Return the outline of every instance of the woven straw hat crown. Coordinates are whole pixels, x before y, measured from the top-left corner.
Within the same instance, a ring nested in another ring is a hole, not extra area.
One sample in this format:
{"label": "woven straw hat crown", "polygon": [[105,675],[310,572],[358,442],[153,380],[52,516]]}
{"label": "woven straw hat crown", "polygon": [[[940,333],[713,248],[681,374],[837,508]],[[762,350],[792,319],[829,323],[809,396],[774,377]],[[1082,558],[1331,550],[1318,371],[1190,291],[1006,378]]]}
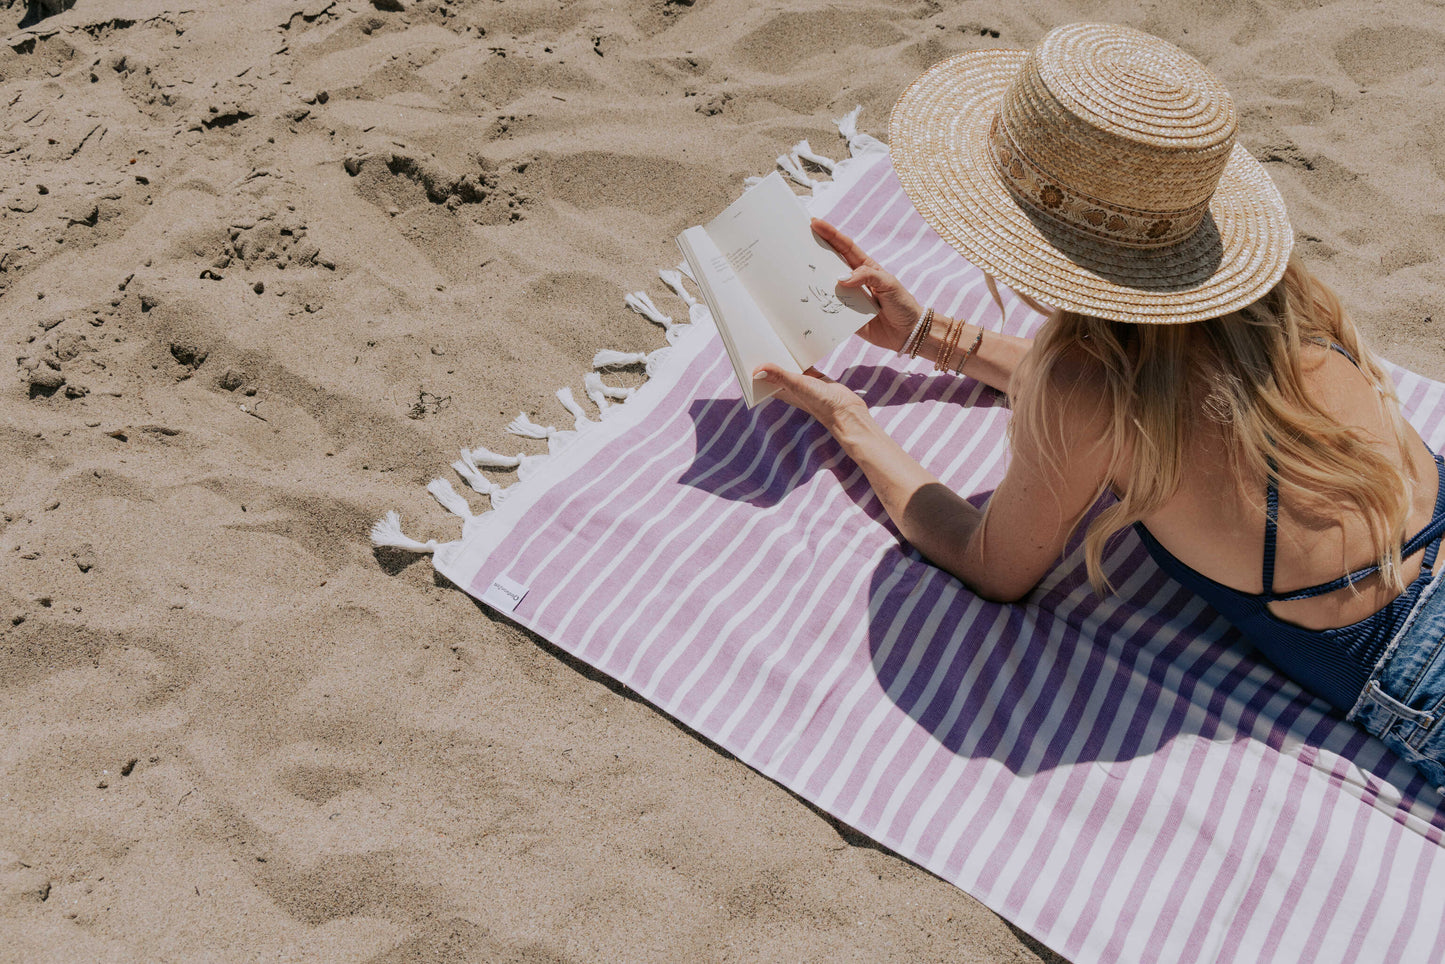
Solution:
{"label": "woven straw hat crown", "polygon": [[1282,200],[1261,166],[1236,142],[1237,114],[1228,92],[1202,64],[1170,43],[1136,30],[1113,25],[1077,24],[1052,30],[1031,52],[992,50],[965,54],[934,66],[899,99],[890,122],[890,147],[901,182],[927,221],[979,266],[1043,301],[1068,309],[1126,321],[1181,322],[1221,315],[1258,299],[1281,277],[1292,238]]}

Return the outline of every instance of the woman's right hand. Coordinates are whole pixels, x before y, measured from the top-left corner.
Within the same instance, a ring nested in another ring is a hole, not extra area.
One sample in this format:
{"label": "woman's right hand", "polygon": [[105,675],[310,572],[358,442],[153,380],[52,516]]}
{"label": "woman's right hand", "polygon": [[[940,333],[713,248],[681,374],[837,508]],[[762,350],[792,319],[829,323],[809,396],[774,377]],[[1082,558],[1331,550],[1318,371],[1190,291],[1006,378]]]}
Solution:
{"label": "woman's right hand", "polygon": [[879,311],[857,334],[869,342],[890,351],[899,351],[922,314],[922,307],[896,278],[865,253],[853,239],[825,220],[814,218],[811,222],[813,232],[832,247],[852,270],[850,275],[839,283],[845,288],[860,288],[866,285]]}

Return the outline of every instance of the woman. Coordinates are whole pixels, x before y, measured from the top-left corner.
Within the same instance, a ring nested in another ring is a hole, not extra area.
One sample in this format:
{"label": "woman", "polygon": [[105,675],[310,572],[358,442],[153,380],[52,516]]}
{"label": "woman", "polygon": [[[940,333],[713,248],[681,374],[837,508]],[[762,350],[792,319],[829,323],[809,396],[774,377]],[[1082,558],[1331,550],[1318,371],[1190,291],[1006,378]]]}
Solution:
{"label": "woman", "polygon": [[1445,783],[1445,654],[1434,664],[1445,633],[1445,597],[1433,572],[1445,517],[1445,468],[1400,416],[1390,382],[1365,349],[1334,295],[1290,255],[1292,235],[1282,201],[1260,165],[1235,140],[1235,111],[1227,93],[1202,65],[1166,42],[1124,27],[1080,24],[1055,29],[1032,52],[981,51],[935,65],[901,97],[890,120],[891,154],[904,187],[929,224],[983,270],[1052,309],[1033,342],[983,330],[922,307],[893,277],[832,225],[815,221],[815,229],[854,269],[843,284],[871,289],[880,312],[860,334],[878,346],[934,360],[939,370],[962,371],[1011,396],[1010,468],[982,511],[944,487],[879,429],[859,396],[813,371],[800,377],[765,365],[757,374],[779,388],[778,397],[816,416],[864,471],[899,531],[927,557],[989,599],[1017,601],[1056,563],[1075,528],[1107,489],[1116,499],[1089,522],[1083,545],[1095,589],[1107,589],[1100,562],[1107,539],[1132,523],[1162,568],[1209,601],[1278,667],[1414,763],[1436,788]]}

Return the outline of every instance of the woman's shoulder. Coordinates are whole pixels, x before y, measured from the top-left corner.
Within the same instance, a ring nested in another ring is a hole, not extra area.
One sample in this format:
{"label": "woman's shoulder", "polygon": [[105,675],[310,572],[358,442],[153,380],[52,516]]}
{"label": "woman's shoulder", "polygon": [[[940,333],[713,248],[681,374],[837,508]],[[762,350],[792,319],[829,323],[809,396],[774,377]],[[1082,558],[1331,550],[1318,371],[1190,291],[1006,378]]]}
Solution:
{"label": "woman's shoulder", "polygon": [[1024,395],[1014,398],[1015,418],[1012,428],[1015,454],[1039,453],[1052,463],[1077,462],[1090,464],[1089,472],[1102,472],[1119,457],[1116,434],[1119,381],[1112,377],[1105,361],[1086,344],[1053,345],[1045,356],[1033,359],[1033,370],[1025,380]]}
{"label": "woman's shoulder", "polygon": [[1086,342],[1059,346],[1038,369],[1028,388],[1042,409],[1070,421],[1081,419],[1089,421],[1114,403],[1117,379],[1111,379],[1108,364]]}

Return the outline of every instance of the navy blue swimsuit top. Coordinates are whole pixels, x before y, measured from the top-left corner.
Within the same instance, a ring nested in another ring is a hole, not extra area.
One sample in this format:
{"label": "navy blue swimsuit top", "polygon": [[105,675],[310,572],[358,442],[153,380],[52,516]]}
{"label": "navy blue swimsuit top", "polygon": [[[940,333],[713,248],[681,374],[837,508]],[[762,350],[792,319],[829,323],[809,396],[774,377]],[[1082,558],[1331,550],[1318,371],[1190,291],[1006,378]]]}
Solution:
{"label": "navy blue swimsuit top", "polygon": [[1263,560],[1263,593],[1251,594],[1223,585],[1187,566],[1161,545],[1141,522],[1133,525],[1159,568],[1206,600],[1277,668],[1314,694],[1346,713],[1354,706],[1375,665],[1429,583],[1441,535],[1445,532],[1445,462],[1438,453],[1435,457],[1439,484],[1432,520],[1402,546],[1402,558],[1425,549],[1420,575],[1396,598],[1371,616],[1344,627],[1316,630],[1303,628],[1272,615],[1268,603],[1308,598],[1341,589],[1378,571],[1378,565],[1368,566],[1326,583],[1288,592],[1275,592],[1273,584],[1278,512],[1278,488],[1272,477],[1267,487],[1267,511]]}

